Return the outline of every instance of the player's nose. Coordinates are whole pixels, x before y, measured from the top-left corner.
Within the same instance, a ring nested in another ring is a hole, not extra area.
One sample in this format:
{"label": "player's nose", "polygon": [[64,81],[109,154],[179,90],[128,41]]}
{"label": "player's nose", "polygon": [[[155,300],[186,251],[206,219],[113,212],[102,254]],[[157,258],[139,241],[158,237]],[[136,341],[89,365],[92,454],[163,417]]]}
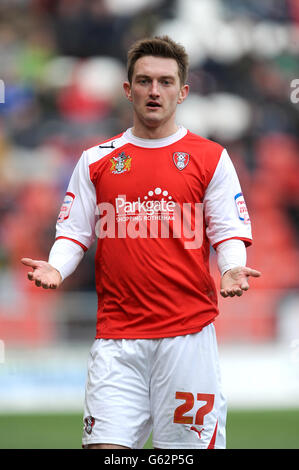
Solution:
{"label": "player's nose", "polygon": [[158,97],[160,96],[159,85],[157,80],[153,80],[151,85],[150,94],[151,97]]}

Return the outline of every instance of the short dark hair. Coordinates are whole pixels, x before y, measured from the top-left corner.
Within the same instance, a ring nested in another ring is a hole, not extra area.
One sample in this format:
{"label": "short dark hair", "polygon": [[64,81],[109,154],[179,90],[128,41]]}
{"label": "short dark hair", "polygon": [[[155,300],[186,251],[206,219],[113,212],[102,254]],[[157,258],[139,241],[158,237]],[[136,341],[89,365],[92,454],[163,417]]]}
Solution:
{"label": "short dark hair", "polygon": [[154,56],[175,59],[178,65],[179,75],[181,85],[186,84],[189,62],[188,56],[184,47],[165,35],[166,36],[157,36],[150,38],[141,39],[135,42],[129,49],[127,57],[127,72],[129,81],[131,84],[134,71],[135,64],[138,59],[144,56]]}

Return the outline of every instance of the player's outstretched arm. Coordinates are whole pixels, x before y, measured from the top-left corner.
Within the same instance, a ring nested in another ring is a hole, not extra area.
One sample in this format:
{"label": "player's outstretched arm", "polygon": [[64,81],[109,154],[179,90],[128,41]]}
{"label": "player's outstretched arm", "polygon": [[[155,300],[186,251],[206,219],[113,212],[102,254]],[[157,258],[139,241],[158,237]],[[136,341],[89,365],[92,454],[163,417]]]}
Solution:
{"label": "player's outstretched arm", "polygon": [[241,296],[243,292],[249,290],[249,286],[248,277],[260,277],[261,273],[258,271],[248,267],[243,267],[241,266],[230,269],[224,273],[221,279],[220,294],[224,297],[232,297],[236,295]]}
{"label": "player's outstretched arm", "polygon": [[29,258],[22,258],[21,261],[23,264],[31,268],[31,270],[28,274],[28,280],[35,282],[36,287],[42,287],[45,289],[55,289],[59,287],[62,282],[62,277],[58,270],[51,266],[48,262],[39,260],[33,260]]}

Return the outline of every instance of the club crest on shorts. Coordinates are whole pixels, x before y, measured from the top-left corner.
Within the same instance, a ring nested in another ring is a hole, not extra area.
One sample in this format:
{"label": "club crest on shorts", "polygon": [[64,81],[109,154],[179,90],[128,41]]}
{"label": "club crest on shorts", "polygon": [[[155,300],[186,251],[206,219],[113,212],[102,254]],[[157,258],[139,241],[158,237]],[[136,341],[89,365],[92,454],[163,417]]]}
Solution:
{"label": "club crest on shorts", "polygon": [[91,416],[87,416],[84,420],[85,426],[85,432],[90,435],[92,431],[93,427],[95,423],[95,418]]}
{"label": "club crest on shorts", "polygon": [[190,155],[184,152],[175,152],[173,155],[173,159],[174,163],[177,168],[177,169],[182,170],[188,165],[190,157]]}
{"label": "club crest on shorts", "polygon": [[130,171],[131,167],[132,157],[128,156],[123,152],[122,152],[116,156],[113,156],[110,160],[111,164],[110,171],[114,174],[122,174],[122,173]]}

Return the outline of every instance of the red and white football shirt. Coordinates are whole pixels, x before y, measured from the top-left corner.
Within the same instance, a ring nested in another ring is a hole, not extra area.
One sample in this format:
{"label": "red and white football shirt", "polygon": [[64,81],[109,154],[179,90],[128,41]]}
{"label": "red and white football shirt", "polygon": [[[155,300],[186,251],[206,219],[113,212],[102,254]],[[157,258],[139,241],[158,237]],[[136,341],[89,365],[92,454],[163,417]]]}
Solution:
{"label": "red and white football shirt", "polygon": [[86,251],[97,237],[96,268],[96,287],[98,295],[97,338],[156,338],[183,335],[199,331],[206,325],[212,322],[218,314],[216,288],[209,271],[209,248],[231,238],[242,239],[246,245],[252,244],[250,222],[238,178],[226,150],[218,144],[196,135],[181,127],[175,134],[164,139],[148,140],[135,137],[130,129],[106,142],[91,148],[83,153],[72,175],[57,223],[57,239],[66,238],[78,244]]}

